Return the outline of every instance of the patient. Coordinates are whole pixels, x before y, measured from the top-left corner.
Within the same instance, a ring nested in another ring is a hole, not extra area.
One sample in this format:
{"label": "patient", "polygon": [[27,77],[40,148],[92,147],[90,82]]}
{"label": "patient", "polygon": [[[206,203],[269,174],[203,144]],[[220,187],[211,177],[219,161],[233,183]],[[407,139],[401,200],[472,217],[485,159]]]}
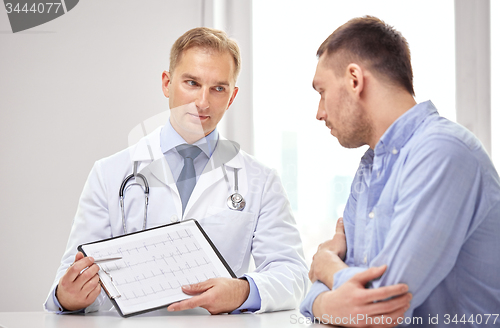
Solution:
{"label": "patient", "polygon": [[[317,317],[326,322],[348,326],[394,326],[398,324],[420,325],[437,322],[440,326],[460,322],[472,327],[485,325],[487,314],[497,313],[500,308],[500,263],[497,252],[500,248],[500,180],[491,160],[478,139],[463,127],[440,116],[431,101],[416,104],[414,97],[410,53],[407,41],[398,31],[377,18],[369,16],[350,20],[332,33],[318,49],[318,63],[312,86],[321,95],[316,118],[323,121],[342,146],[352,148],[369,145],[356,173],[344,214],[334,239],[321,244],[311,266],[310,277],[314,284],[301,306],[302,313],[309,318]],[[400,296],[388,298],[392,294],[376,287],[399,288]],[[345,228],[346,250],[342,244],[342,233]],[[491,317],[488,326],[496,318]]]}

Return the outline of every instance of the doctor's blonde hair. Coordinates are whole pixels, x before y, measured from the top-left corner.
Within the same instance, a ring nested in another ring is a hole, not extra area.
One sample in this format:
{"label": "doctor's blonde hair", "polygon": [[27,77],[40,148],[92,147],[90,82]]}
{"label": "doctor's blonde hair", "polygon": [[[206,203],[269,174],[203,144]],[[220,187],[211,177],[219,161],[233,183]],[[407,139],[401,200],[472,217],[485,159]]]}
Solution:
{"label": "doctor's blonde hair", "polygon": [[241,68],[241,60],[239,47],[235,41],[230,39],[224,31],[205,27],[197,27],[188,31],[176,40],[172,47],[170,55],[170,66],[169,70],[172,75],[177,64],[180,60],[184,51],[194,47],[199,47],[212,50],[221,53],[227,52],[234,58],[234,81],[235,83]]}

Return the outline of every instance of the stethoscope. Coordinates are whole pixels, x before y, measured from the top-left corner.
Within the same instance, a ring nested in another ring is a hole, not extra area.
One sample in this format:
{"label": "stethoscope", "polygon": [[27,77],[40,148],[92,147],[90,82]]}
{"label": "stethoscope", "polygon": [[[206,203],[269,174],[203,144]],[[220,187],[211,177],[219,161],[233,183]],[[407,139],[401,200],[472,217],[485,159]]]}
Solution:
{"label": "stethoscope", "polygon": [[[144,215],[143,226],[143,230],[147,229],[146,228],[147,218],[147,213],[149,194],[149,185],[147,180],[145,176],[137,172],[138,163],[136,160],[134,163],[134,169],[133,173],[128,176],[122,181],[119,193],[120,204],[122,220],[124,234],[127,234],[126,223],[124,209],[124,195],[126,190],[134,185],[137,185],[142,188],[145,196]],[[144,187],[139,183],[137,182],[132,183],[127,186],[128,182],[132,179],[138,180],[136,179],[139,178],[143,181]]]}
{"label": "stethoscope", "polygon": [[[246,206],[246,202],[241,194],[239,194],[238,189],[238,169],[234,168],[234,189],[232,194],[228,197],[227,202],[229,209],[234,210],[242,211],[245,207]],[[229,182],[227,177],[227,173],[225,169],[225,165],[223,163],[222,167],[224,174],[225,180],[229,186]]]}
{"label": "stethoscope", "polygon": [[[137,185],[143,189],[145,198],[143,228],[145,231],[147,222],[147,213],[149,194],[149,185],[145,176],[137,172],[138,162],[134,161],[134,171],[122,181],[119,192],[119,200],[120,204],[123,228],[124,234],[127,234],[126,221],[125,217],[124,204],[125,193],[131,186]],[[238,191],[238,169],[234,168],[234,186],[233,193],[228,197],[227,202],[229,209],[241,211],[245,208],[246,202],[242,195]],[[222,168],[226,182],[229,184],[229,182],[224,164],[223,163]],[[141,179],[144,185],[138,183],[137,178]],[[128,182],[133,179],[137,180],[133,184]]]}

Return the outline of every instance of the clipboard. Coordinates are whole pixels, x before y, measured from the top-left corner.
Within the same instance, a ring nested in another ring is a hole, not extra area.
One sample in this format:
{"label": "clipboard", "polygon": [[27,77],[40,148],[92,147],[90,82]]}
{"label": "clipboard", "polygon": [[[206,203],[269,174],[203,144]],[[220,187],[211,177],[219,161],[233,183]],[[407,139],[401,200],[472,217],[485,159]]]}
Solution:
{"label": "clipboard", "polygon": [[106,262],[96,263],[100,268],[98,273],[101,285],[121,317],[128,317],[152,311],[169,306],[170,304],[192,297],[183,293],[181,289],[182,285],[191,284],[217,277],[237,278],[234,273],[195,218],[156,227],[78,246],[78,250],[86,256],[92,256],[96,260],[118,255],[121,259]]}

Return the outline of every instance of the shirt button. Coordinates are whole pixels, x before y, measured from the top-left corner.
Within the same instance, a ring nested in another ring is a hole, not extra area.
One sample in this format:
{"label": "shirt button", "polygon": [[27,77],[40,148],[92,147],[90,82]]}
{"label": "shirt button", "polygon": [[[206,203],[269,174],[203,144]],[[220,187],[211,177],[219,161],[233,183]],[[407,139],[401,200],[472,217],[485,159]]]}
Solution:
{"label": "shirt button", "polygon": [[398,151],[395,147],[392,151],[392,152],[395,156],[398,152]]}
{"label": "shirt button", "polygon": [[179,220],[178,216],[174,214],[175,215],[172,215],[170,219],[172,223],[173,222],[177,222]]}
{"label": "shirt button", "polygon": [[373,211],[371,212],[370,212],[368,216],[369,216],[370,219],[373,219],[375,215]]}
{"label": "shirt button", "polygon": [[363,264],[364,262],[366,265],[367,261],[367,255],[365,255],[363,260]]}

